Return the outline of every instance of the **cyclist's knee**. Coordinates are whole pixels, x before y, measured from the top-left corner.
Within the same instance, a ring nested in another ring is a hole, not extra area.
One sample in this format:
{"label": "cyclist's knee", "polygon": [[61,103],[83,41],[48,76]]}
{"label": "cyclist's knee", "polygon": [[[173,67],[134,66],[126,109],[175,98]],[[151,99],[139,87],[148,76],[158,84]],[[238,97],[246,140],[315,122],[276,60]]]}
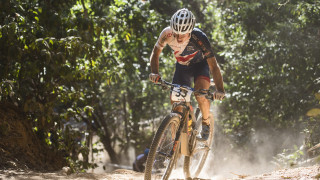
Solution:
{"label": "cyclist's knee", "polygon": [[207,98],[204,97],[206,96],[196,96],[196,99],[199,104],[208,104],[209,106],[210,102]]}

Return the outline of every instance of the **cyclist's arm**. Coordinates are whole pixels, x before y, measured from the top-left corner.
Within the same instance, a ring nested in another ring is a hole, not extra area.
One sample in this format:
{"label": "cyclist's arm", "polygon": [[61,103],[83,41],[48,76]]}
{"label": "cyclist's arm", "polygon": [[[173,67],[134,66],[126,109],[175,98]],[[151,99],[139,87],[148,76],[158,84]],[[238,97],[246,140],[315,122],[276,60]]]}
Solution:
{"label": "cyclist's arm", "polygon": [[[223,79],[221,73],[220,68],[216,60],[213,49],[212,48],[208,38],[207,38],[206,34],[198,29],[195,28],[194,32],[193,30],[192,38],[201,50],[207,60],[209,67],[211,75],[213,76],[214,82],[218,91],[225,92],[223,85]],[[201,43],[201,44],[199,43],[200,41]]]}
{"label": "cyclist's arm", "polygon": [[168,27],[164,29],[163,29],[158,38],[157,42],[154,47],[152,51],[150,59],[151,73],[158,74],[159,74],[159,58],[162,51],[165,46],[167,45],[168,41],[170,41],[170,36],[172,39],[172,30]]}
{"label": "cyclist's arm", "polygon": [[159,58],[162,51],[162,49],[161,49],[156,46],[154,46],[153,51],[152,51],[150,59],[151,73],[158,74],[159,74]]}
{"label": "cyclist's arm", "polygon": [[223,79],[221,73],[220,68],[217,62],[215,57],[214,56],[212,57],[207,58],[207,63],[208,61],[209,68],[214,80],[214,82],[218,91],[225,92],[223,84]]}

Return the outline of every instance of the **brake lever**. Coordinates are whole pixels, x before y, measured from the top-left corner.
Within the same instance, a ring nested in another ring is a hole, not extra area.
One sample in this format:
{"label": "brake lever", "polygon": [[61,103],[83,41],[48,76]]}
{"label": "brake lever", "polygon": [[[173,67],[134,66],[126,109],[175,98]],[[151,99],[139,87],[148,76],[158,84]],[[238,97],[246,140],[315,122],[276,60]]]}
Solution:
{"label": "brake lever", "polygon": [[169,88],[169,87],[165,82],[165,80],[164,82],[161,78],[159,81],[159,83],[155,84],[161,86],[162,90],[168,90]]}
{"label": "brake lever", "polygon": [[214,101],[214,99],[213,94],[207,93],[205,96],[205,98],[210,99],[208,100]]}
{"label": "brake lever", "polygon": [[207,89],[200,89],[202,90],[198,90],[198,93],[197,91],[196,96],[201,96],[199,97],[204,96],[205,96],[205,98],[210,100],[213,101],[214,99],[213,94],[209,92],[211,91]]}
{"label": "brake lever", "polygon": [[161,83],[162,89],[163,90],[168,90],[170,88],[166,85],[162,85]]}

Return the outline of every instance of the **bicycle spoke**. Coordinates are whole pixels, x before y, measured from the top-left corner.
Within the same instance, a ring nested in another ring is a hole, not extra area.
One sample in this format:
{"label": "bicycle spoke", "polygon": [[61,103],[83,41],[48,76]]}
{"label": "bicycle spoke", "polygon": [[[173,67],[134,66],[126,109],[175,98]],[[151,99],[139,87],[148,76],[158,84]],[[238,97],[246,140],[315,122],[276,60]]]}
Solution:
{"label": "bicycle spoke", "polygon": [[163,152],[157,151],[157,153],[165,157],[167,157],[171,158],[171,155]]}

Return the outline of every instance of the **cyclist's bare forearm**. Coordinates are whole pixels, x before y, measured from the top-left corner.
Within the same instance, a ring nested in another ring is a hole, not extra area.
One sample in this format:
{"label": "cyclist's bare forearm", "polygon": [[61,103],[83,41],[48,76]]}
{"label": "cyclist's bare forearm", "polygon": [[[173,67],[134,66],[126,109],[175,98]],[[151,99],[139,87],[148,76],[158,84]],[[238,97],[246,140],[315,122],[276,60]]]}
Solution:
{"label": "cyclist's bare forearm", "polygon": [[212,58],[208,58],[207,60],[211,74],[212,74],[214,81],[215,84],[218,91],[225,92],[223,82],[223,78],[221,74],[220,68],[217,62],[215,57],[210,57]]}
{"label": "cyclist's bare forearm", "polygon": [[150,59],[151,73],[159,74],[159,58],[162,51],[161,49],[155,46],[154,46]]}

